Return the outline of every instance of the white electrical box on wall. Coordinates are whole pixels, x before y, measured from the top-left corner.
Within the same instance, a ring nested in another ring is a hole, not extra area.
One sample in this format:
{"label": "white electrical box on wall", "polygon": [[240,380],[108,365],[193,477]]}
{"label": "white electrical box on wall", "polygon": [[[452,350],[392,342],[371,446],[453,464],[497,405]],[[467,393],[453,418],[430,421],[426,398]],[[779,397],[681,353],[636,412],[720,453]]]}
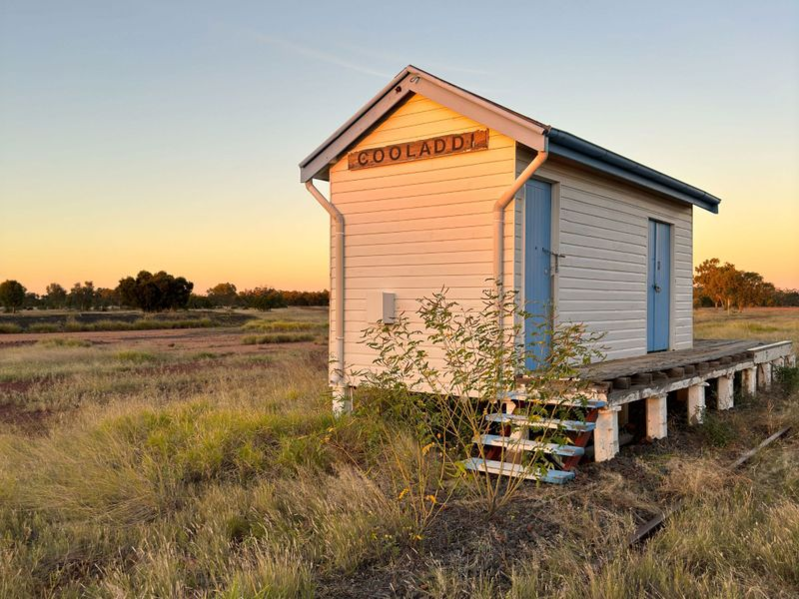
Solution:
{"label": "white electrical box on wall", "polygon": [[381,321],[385,324],[391,324],[395,322],[395,294],[390,292],[378,291],[368,291],[366,301],[366,321],[371,324]]}

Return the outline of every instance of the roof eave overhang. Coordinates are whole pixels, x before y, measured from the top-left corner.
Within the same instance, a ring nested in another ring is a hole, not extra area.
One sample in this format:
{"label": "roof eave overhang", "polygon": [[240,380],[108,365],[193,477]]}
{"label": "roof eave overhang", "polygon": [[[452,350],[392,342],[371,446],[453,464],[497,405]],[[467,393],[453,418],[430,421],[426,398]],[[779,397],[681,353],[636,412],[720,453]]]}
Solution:
{"label": "roof eave overhang", "polygon": [[327,178],[328,170],[341,156],[376,125],[390,111],[410,95],[418,93],[454,111],[538,151],[545,149],[547,126],[523,117],[489,101],[437,78],[415,67],[407,67],[300,164],[301,183],[316,178]]}
{"label": "roof eave overhang", "polygon": [[330,166],[340,160],[343,155],[376,126],[405,99],[417,93],[500,133],[536,151],[548,150],[551,155],[558,156],[611,176],[650,190],[677,201],[687,203],[717,214],[720,199],[704,191],[564,131],[547,126],[440,79],[411,65],[401,71],[397,76],[314,151],[300,163],[301,179],[303,183],[315,178],[328,179]]}
{"label": "roof eave overhang", "polygon": [[552,128],[549,133],[549,153],[553,156],[558,156],[658,193],[680,202],[688,203],[717,214],[719,210],[720,199],[700,189],[673,178],[564,131]]}
{"label": "roof eave overhang", "polygon": [[411,76],[406,69],[399,74],[315,150],[300,163],[301,179],[302,184],[321,175],[323,179],[327,179],[327,172],[331,164],[335,163],[340,154],[355,143],[378,122],[381,118],[412,93],[405,84]]}

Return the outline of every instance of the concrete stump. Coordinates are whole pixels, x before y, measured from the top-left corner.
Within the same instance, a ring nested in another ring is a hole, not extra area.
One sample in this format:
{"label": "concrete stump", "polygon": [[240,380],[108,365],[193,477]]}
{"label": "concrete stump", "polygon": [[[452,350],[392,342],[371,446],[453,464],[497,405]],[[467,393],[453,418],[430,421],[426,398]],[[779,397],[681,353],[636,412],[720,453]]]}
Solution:
{"label": "concrete stump", "polygon": [[766,390],[770,389],[772,380],[772,368],[770,362],[765,362],[757,365],[757,377],[759,388]]}
{"label": "concrete stump", "polygon": [[618,417],[621,409],[620,406],[609,406],[599,410],[594,431],[594,458],[596,462],[601,462],[613,459],[619,453],[619,430]]}
{"label": "concrete stump", "polygon": [[757,386],[757,371],[756,366],[752,368],[744,369],[742,372],[742,376],[743,388],[745,392],[751,396],[753,396],[756,394]]}
{"label": "concrete stump", "polygon": [[705,383],[701,383],[687,388],[687,399],[688,421],[689,425],[697,425],[702,423],[705,410]]}
{"label": "concrete stump", "polygon": [[667,437],[667,395],[659,395],[646,399],[646,418],[647,436],[652,439],[658,439]]}
{"label": "concrete stump", "polygon": [[718,410],[727,410],[733,407],[734,374],[731,374],[720,376],[717,380],[717,406]]}

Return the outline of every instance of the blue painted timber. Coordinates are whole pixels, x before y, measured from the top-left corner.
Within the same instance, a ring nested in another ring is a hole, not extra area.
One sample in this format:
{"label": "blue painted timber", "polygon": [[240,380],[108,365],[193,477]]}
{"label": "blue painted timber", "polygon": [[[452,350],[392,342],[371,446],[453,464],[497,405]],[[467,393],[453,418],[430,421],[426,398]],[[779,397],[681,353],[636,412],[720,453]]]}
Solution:
{"label": "blue painted timber", "polygon": [[570,471],[550,470],[543,474],[533,469],[527,468],[521,465],[492,460],[485,460],[478,458],[469,458],[462,463],[466,469],[502,475],[517,477],[554,484],[563,484],[575,477],[575,473]]}
{"label": "blue painted timber", "polygon": [[576,432],[588,432],[593,431],[596,426],[594,422],[586,422],[575,420],[565,420],[554,418],[530,417],[520,414],[494,413],[485,415],[486,421],[504,424],[509,424],[534,428],[561,429]]}
{"label": "blue painted timber", "polygon": [[534,440],[526,439],[518,439],[507,436],[488,434],[484,434],[477,438],[474,443],[501,447],[512,450],[531,451],[539,451],[552,454],[567,456],[580,456],[584,455],[584,448],[570,445],[565,445],[553,443],[546,443]]}
{"label": "blue painted timber", "polygon": [[647,348],[648,352],[664,351],[669,349],[670,337],[670,312],[671,252],[671,225],[654,220],[649,220],[649,226],[647,283],[648,287],[647,306]]}
{"label": "blue painted timber", "polygon": [[549,354],[551,310],[551,228],[552,216],[551,185],[542,181],[531,180],[526,183],[525,201],[524,272],[524,307],[532,316],[525,322],[525,338],[526,346],[530,352],[526,365],[529,370],[533,370],[546,359]]}

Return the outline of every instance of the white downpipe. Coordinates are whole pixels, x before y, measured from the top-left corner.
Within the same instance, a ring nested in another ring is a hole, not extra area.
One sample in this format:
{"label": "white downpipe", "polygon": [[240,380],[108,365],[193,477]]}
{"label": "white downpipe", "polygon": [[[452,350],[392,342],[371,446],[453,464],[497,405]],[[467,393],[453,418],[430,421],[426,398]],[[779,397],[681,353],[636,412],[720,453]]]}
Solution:
{"label": "white downpipe", "polygon": [[330,214],[333,226],[331,234],[334,238],[335,272],[335,310],[334,319],[336,335],[336,349],[334,359],[334,366],[331,373],[330,382],[333,393],[333,404],[332,408],[335,415],[339,415],[350,412],[352,408],[351,403],[347,397],[344,373],[345,365],[344,348],[344,256],[345,240],[344,236],[345,222],[343,214],[314,186],[313,181],[309,180],[305,184],[306,188],[323,208]]}
{"label": "white downpipe", "polygon": [[[494,263],[493,268],[493,276],[497,289],[497,293],[501,296],[503,292],[504,240],[505,210],[515,196],[517,192],[548,158],[548,141],[545,137],[545,151],[539,151],[531,162],[495,203],[493,209],[494,225],[493,248]],[[503,327],[503,316],[500,311],[499,320],[499,326]]]}

